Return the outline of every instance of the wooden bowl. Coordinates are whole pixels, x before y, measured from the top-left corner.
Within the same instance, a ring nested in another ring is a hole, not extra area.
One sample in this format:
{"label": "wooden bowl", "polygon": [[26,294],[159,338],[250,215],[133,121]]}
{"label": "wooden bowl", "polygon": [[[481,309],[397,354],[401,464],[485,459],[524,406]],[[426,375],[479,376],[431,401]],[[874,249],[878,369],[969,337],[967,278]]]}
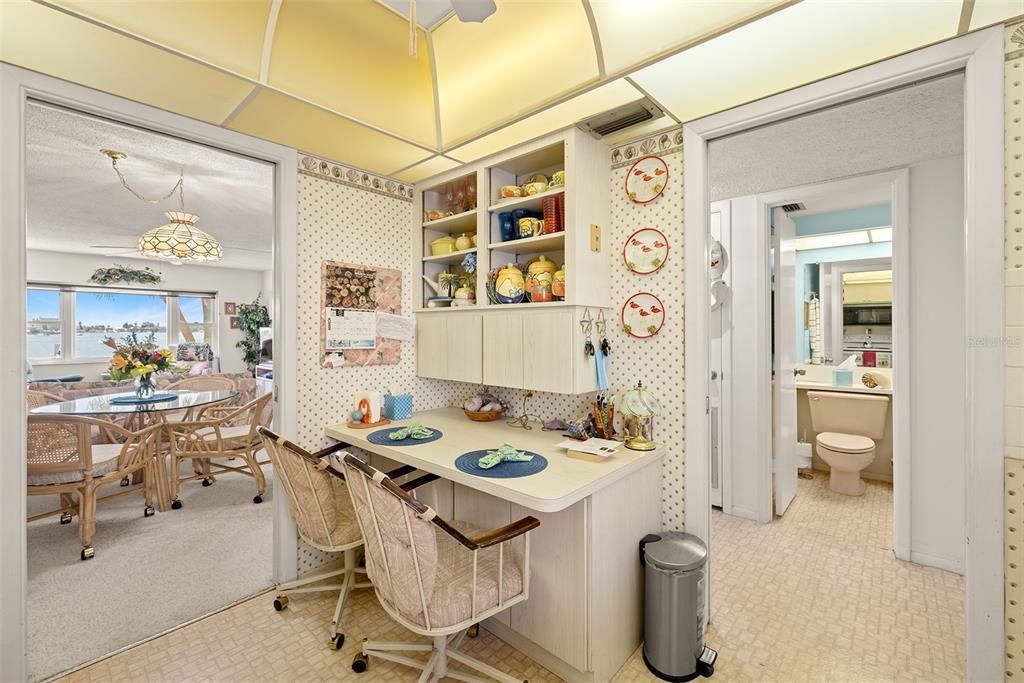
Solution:
{"label": "wooden bowl", "polygon": [[485,422],[497,420],[503,415],[503,411],[479,412],[471,411],[463,409],[467,417],[471,420],[479,422]]}

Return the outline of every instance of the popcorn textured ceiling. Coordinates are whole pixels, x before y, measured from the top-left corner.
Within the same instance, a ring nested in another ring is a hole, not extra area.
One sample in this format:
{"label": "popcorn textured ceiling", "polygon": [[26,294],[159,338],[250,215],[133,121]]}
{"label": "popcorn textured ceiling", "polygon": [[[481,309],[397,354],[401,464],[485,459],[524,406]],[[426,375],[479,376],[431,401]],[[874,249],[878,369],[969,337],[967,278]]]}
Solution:
{"label": "popcorn textured ceiling", "polygon": [[409,56],[409,22],[387,3],[370,0],[227,0],[139,2],[124,0],[5,0],[0,3],[0,60],[226,127],[410,181],[458,160],[477,158],[649,94],[671,115],[652,127],[661,128],[742,103],[1010,18],[1021,11],[1020,0],[920,0],[900,4],[851,0],[563,0],[542,3],[528,0],[497,0],[498,11],[482,23],[463,23],[452,15],[429,28],[416,27],[417,56]]}

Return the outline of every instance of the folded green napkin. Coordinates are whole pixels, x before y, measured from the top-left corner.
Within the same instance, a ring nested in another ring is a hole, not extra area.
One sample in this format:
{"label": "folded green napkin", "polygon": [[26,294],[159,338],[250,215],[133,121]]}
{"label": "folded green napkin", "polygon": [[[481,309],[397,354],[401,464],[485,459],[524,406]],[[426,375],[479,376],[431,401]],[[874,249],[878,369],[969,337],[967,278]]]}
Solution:
{"label": "folded green napkin", "polygon": [[419,439],[425,439],[434,436],[434,431],[425,427],[420,422],[415,422],[404,428],[393,431],[388,434],[389,439],[396,441],[404,440],[408,438]]}
{"label": "folded green napkin", "polygon": [[517,450],[510,444],[506,442],[502,447],[497,450],[488,451],[486,455],[481,457],[476,464],[483,469],[489,469],[503,462],[530,461],[533,459],[533,455],[529,455],[522,451]]}

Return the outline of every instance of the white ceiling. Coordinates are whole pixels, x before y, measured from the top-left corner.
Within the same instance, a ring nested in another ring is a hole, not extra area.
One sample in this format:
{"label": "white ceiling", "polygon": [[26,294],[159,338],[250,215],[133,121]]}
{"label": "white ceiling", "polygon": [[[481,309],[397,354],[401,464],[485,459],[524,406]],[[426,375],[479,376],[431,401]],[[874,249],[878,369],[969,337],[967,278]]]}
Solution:
{"label": "white ceiling", "polygon": [[[215,266],[230,268],[264,270],[272,268],[273,210],[273,165],[152,132],[35,103],[26,111],[26,136],[27,248],[108,256],[111,262],[136,255],[134,249],[140,233],[168,222],[162,212],[179,209],[177,196],[154,205],[139,200],[122,187],[107,157],[99,153],[100,148],[116,149],[129,155],[118,164],[131,186],[145,197],[163,197],[176,182],[181,169],[185,174],[185,210],[201,217],[197,225],[217,238],[223,247],[224,259]],[[97,248],[93,245],[116,245],[124,249]]]}
{"label": "white ceiling", "polygon": [[712,200],[731,198],[910,165],[917,162],[963,153],[963,75],[957,74],[767,126],[710,142],[709,149]]}

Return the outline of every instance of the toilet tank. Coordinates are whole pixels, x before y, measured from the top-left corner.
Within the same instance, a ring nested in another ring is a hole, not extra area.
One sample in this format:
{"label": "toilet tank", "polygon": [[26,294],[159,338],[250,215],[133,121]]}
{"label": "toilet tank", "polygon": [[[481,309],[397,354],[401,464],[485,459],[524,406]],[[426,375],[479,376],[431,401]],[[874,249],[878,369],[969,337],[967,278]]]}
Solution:
{"label": "toilet tank", "polygon": [[815,432],[834,432],[864,436],[877,440],[884,438],[890,397],[884,396],[826,391],[807,391],[812,425]]}

